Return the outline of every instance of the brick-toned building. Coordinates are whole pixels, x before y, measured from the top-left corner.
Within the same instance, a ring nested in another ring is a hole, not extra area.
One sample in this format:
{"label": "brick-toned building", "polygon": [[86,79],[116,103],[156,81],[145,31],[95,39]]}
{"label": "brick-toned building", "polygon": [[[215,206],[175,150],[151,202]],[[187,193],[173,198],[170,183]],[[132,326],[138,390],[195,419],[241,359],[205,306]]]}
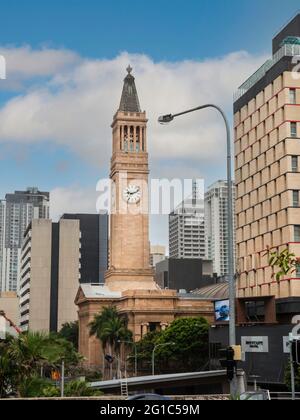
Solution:
{"label": "brick-toned building", "polygon": [[237,190],[236,212],[237,216],[237,247],[239,274],[238,293],[240,297],[273,296],[277,299],[293,302],[295,297],[300,297],[300,269],[297,273],[288,276],[278,283],[273,276],[274,272],[269,263],[268,250],[281,251],[287,248],[300,258],[300,82],[299,73],[293,72],[296,62],[295,57],[300,55],[300,13],[273,39],[273,57],[269,60],[241,86],[237,94],[234,106],[236,178]]}

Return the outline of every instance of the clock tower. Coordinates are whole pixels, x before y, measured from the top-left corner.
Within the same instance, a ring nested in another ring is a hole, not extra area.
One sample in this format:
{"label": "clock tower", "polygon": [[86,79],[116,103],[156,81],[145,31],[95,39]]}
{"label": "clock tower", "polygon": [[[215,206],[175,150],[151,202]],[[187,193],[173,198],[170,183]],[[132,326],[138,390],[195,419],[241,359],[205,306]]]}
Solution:
{"label": "clock tower", "polygon": [[110,221],[110,266],[106,276],[106,286],[112,291],[124,292],[130,290],[154,290],[159,289],[154,280],[154,274],[150,266],[149,217],[149,198],[148,183],[149,171],[147,147],[147,122],[146,113],[141,110],[134,78],[132,74],[132,69],[129,65],[127,71],[128,73],[124,81],[123,91],[119,109],[115,115],[112,125],[113,137],[111,168],[111,178],[113,182],[112,203],[112,209]]}

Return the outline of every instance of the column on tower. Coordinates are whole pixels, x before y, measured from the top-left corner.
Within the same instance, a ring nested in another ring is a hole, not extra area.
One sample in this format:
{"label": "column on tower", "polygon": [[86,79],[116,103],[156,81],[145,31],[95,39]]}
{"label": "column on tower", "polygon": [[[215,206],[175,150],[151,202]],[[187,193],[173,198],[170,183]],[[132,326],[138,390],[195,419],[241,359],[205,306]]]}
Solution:
{"label": "column on tower", "polygon": [[141,151],[140,138],[140,127],[138,127],[140,126],[136,127],[136,152],[140,152]]}
{"label": "column on tower", "polygon": [[128,135],[128,126],[124,126],[124,143],[123,150],[126,152],[128,152],[128,140],[129,136]]}
{"label": "column on tower", "polygon": [[137,150],[137,145],[136,147],[137,143],[136,134],[137,134],[136,125],[135,127],[134,125],[133,130],[134,145],[133,149],[135,153]]}
{"label": "column on tower", "polygon": [[124,149],[124,128],[123,124],[120,128],[120,151],[123,151]]}

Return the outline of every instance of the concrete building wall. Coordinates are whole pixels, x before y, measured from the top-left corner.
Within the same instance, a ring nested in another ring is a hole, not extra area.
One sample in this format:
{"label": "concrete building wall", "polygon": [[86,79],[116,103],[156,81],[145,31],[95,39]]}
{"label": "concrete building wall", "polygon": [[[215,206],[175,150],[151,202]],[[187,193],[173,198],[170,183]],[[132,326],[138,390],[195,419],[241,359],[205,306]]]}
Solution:
{"label": "concrete building wall", "polygon": [[80,220],[65,220],[61,219],[59,225],[59,269],[58,292],[58,330],[60,330],[63,324],[77,320],[77,307],[74,302],[78,291],[80,276]]}
{"label": "concrete building wall", "polygon": [[52,224],[50,220],[33,220],[31,227],[28,231],[24,239],[24,244],[22,252],[21,264],[20,287],[20,303],[21,329],[24,331],[49,331],[50,321],[50,301],[51,279],[51,246]]}
{"label": "concrete building wall", "polygon": [[74,302],[79,287],[80,253],[80,235],[79,220],[62,220],[57,224],[52,224],[51,220],[33,220],[25,235],[22,251],[20,282],[20,305],[21,327],[22,331],[43,331],[47,332],[59,330],[63,324],[77,320],[77,308]]}
{"label": "concrete building wall", "polygon": [[19,325],[19,299],[16,293],[14,292],[3,292],[1,293],[0,294],[0,311],[4,311],[8,319],[10,319],[14,324]]}

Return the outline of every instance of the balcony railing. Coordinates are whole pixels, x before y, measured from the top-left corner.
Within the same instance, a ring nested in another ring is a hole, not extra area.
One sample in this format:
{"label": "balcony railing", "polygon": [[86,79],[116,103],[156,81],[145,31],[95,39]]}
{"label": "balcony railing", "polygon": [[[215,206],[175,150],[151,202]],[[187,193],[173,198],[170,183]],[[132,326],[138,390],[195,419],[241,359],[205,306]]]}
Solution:
{"label": "balcony railing", "polygon": [[268,60],[248,79],[243,83],[234,95],[234,101],[236,101],[249,91],[255,84],[265,76],[270,69],[284,57],[289,57],[300,56],[300,45],[292,44],[285,44],[273,57],[273,58]]}

